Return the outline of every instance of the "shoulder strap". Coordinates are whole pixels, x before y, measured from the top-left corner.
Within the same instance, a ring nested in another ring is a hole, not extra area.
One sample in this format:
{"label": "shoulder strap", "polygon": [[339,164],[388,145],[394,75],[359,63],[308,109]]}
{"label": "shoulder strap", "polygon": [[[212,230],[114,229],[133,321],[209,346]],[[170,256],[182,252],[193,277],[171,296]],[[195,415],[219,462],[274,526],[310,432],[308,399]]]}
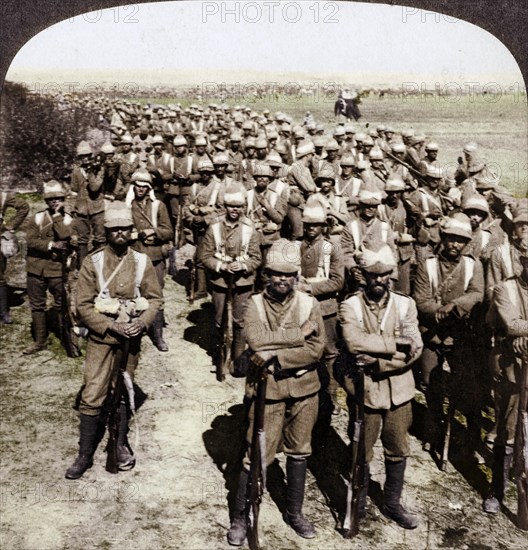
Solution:
{"label": "shoulder strap", "polygon": [[218,222],[214,222],[216,223],[211,224],[211,228],[213,235],[216,247],[218,253],[221,249],[223,245],[223,240],[222,240],[220,223]]}
{"label": "shoulder strap", "polygon": [[511,255],[511,249],[510,244],[508,239],[504,243],[499,246],[498,250],[504,264],[506,278],[510,278],[514,276],[513,269],[513,265]]}
{"label": "shoulder strap", "polygon": [[4,205],[7,199],[7,192],[2,192],[0,198],[0,212],[3,214]]}
{"label": "shoulder strap", "polygon": [[389,224],[386,222],[382,221],[381,224],[381,236],[382,242],[387,243],[389,227]]}
{"label": "shoulder strap", "polygon": [[355,247],[357,249],[359,249],[362,243],[361,242],[359,227],[358,221],[353,219],[350,223],[350,228]]}
{"label": "shoulder strap", "polygon": [[482,248],[485,249],[487,246],[489,242],[491,236],[490,232],[486,231],[481,231],[482,240],[481,241]]}
{"label": "shoulder strap", "polygon": [[472,278],[473,278],[475,261],[474,259],[468,256],[464,256],[464,291],[466,291]]}
{"label": "shoulder strap", "polygon": [[157,229],[158,223],[158,218],[157,220],[160,203],[159,199],[155,199],[152,203],[152,224],[154,229]]}
{"label": "shoulder strap", "polygon": [[347,300],[349,304],[352,308],[356,317],[356,318],[361,325],[363,325],[363,314],[362,307],[360,299],[358,295],[353,295]]}
{"label": "shoulder strap", "polygon": [[428,276],[431,287],[432,294],[435,295],[438,289],[438,262],[436,257],[426,259],[425,263]]}
{"label": "shoulder strap", "polygon": [[504,282],[505,286],[509,296],[511,303],[517,308],[519,304],[518,303],[518,293],[516,281],[513,279],[509,279],[505,281]]}
{"label": "shoulder strap", "polygon": [[193,163],[193,159],[192,155],[188,155],[187,160],[187,175],[190,175],[192,172]]}
{"label": "shoulder strap", "polygon": [[135,291],[136,297],[141,297],[140,289],[144,274],[147,264],[147,255],[138,251],[132,250],[135,264],[136,268],[135,279]]}

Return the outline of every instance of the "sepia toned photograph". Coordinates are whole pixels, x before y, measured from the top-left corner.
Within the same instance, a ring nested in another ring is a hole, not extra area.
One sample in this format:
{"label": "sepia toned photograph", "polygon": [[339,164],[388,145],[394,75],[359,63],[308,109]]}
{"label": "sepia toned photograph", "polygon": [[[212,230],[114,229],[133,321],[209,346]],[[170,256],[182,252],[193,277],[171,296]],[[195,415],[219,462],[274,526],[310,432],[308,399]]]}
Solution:
{"label": "sepia toned photograph", "polygon": [[528,104],[520,60],[527,51],[514,51],[490,32],[491,20],[480,26],[450,14],[391,3],[310,1],[172,1],[118,5],[89,12],[66,7],[61,21],[49,5],[55,21],[18,46],[0,88],[0,546],[7,550],[50,550],[70,548],[337,550],[353,548],[507,550],[528,547]]}

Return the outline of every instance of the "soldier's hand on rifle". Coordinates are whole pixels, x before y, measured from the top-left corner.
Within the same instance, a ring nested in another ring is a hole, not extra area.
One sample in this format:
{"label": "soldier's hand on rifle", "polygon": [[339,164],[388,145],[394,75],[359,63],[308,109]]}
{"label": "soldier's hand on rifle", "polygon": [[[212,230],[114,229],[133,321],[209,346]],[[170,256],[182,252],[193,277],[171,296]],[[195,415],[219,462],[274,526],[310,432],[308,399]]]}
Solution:
{"label": "soldier's hand on rifle", "polygon": [[416,354],[417,350],[417,345],[414,339],[409,336],[398,336],[396,340],[397,347],[402,347],[408,357],[411,358]]}
{"label": "soldier's hand on rifle", "polygon": [[255,352],[252,357],[251,360],[256,366],[261,368],[265,366],[276,356],[276,352],[272,350],[267,350],[263,351]]}
{"label": "soldier's hand on rifle", "polygon": [[305,339],[309,337],[313,334],[317,334],[319,327],[317,322],[312,322],[314,321],[306,320],[301,327],[301,333],[302,335]]}
{"label": "soldier's hand on rifle", "polygon": [[355,363],[359,366],[363,367],[368,371],[373,370],[370,368],[378,363],[378,359],[368,354],[361,353],[355,355]]}
{"label": "soldier's hand on rifle", "polygon": [[115,321],[114,320],[111,327],[111,331],[124,338],[129,338],[129,336],[127,332],[127,329],[128,323],[123,323]]}
{"label": "soldier's hand on rifle", "polygon": [[245,269],[243,265],[239,261],[235,261],[230,264],[229,265],[229,271],[233,273],[236,272],[242,271]]}
{"label": "soldier's hand on rifle", "polygon": [[57,241],[53,242],[51,248],[57,250],[66,250],[68,247],[68,242],[66,241]]}
{"label": "soldier's hand on rifle", "polygon": [[131,322],[126,324],[125,327],[126,333],[128,337],[135,337],[140,335],[145,329],[145,323],[141,319],[137,318],[131,321]]}
{"label": "soldier's hand on rifle", "polygon": [[142,230],[138,235],[139,239],[143,240],[143,241],[155,235],[155,230],[151,228],[149,228]]}
{"label": "soldier's hand on rifle", "polygon": [[435,318],[436,322],[438,322],[442,321],[448,317],[454,309],[456,305],[452,303],[448,303],[436,311]]}
{"label": "soldier's hand on rifle", "polygon": [[520,337],[516,337],[513,341],[513,349],[515,354],[521,356],[526,356],[528,353],[528,336],[522,336]]}

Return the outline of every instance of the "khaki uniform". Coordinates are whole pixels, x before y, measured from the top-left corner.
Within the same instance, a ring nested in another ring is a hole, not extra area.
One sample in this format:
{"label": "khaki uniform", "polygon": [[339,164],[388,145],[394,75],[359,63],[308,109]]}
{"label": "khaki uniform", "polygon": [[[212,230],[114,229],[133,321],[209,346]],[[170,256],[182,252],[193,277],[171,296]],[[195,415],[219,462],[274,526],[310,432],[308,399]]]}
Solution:
{"label": "khaki uniform", "polygon": [[[106,237],[104,227],[104,214],[105,206],[103,188],[102,188],[104,171],[100,170],[96,173],[86,170],[79,166],[74,166],[71,181],[71,194],[73,205],[73,212],[75,216],[75,230],[77,234],[77,241],[80,247],[88,245],[91,231],[93,233],[94,247],[102,246],[106,241]],[[83,257],[85,253],[80,253]]]}
{"label": "khaki uniform", "polygon": [[308,196],[318,191],[318,189],[312,177],[310,170],[299,161],[297,161],[289,168],[287,180],[290,186],[290,196],[287,216],[291,226],[292,238],[301,238],[303,234],[303,227],[301,219],[302,215],[302,211],[305,202]]}
{"label": "khaki uniform", "polygon": [[[379,359],[373,370],[365,374],[364,398],[365,412],[365,443],[367,464],[373,459],[373,447],[380,431],[386,459],[396,461],[409,456],[408,431],[412,421],[411,401],[414,397],[415,387],[411,364],[421,355],[423,344],[418,326],[417,311],[414,300],[398,293],[389,292],[379,303],[370,301],[362,290],[347,299],[341,304],[339,312],[343,333],[343,338],[349,352],[355,354],[367,354]],[[417,352],[411,360],[402,352],[397,350],[396,341],[397,336],[411,336],[417,347]],[[346,391],[355,397],[356,393],[353,374],[345,371],[344,384]]]}
{"label": "khaki uniform", "polygon": [[513,446],[515,435],[518,408],[519,390],[521,379],[520,375],[522,366],[521,359],[513,353],[512,342],[515,337],[528,337],[528,286],[520,277],[516,277],[499,284],[495,289],[493,297],[493,303],[497,313],[499,324],[497,335],[502,351],[499,369],[494,378],[495,402],[496,418],[497,422],[496,429],[497,436],[495,442],[495,446]]}
{"label": "khaki uniform", "polygon": [[212,285],[212,297],[215,310],[215,325],[217,329],[221,328],[223,315],[229,283],[229,274],[219,271],[223,262],[229,262],[237,260],[243,263],[245,267],[243,271],[233,274],[232,300],[234,352],[232,357],[236,359],[244,350],[245,345],[244,326],[244,317],[249,298],[253,290],[256,272],[261,263],[261,253],[259,245],[259,235],[250,219],[245,217],[240,219],[233,225],[227,222],[225,216],[221,216],[208,227],[203,242],[201,261],[209,273],[209,277]]}
{"label": "khaki uniform", "polygon": [[[457,261],[450,261],[440,253],[437,258],[423,260],[418,263],[413,297],[416,301],[420,318],[420,326],[425,346],[420,362],[421,371],[420,384],[422,390],[426,393],[431,417],[428,429],[431,444],[435,442],[437,427],[442,414],[443,385],[442,374],[443,359],[447,360],[452,372],[451,380],[450,399],[453,399],[457,409],[463,412],[467,418],[469,435],[475,439],[474,444],[478,444],[480,440],[480,410],[484,397],[473,352],[470,316],[474,308],[484,300],[484,282],[483,269],[480,261],[467,256],[460,256]],[[439,308],[449,303],[456,305],[453,313],[441,322],[436,322],[435,315]]]}
{"label": "khaki uniform", "polygon": [[[16,231],[26,218],[30,210],[27,202],[21,198],[11,193],[1,192],[0,195],[0,234],[7,230]],[[5,273],[7,265],[7,259],[0,252],[0,287],[5,287],[6,285]],[[8,208],[12,208],[16,211],[14,216],[7,226],[5,222],[5,214]]]}
{"label": "khaki uniform", "polygon": [[44,312],[46,308],[46,290],[50,291],[54,297],[56,309],[60,309],[62,301],[62,282],[61,278],[62,268],[60,253],[51,249],[51,244],[55,241],[66,241],[70,239],[73,233],[73,218],[68,214],[63,215],[57,213],[53,215],[46,209],[36,213],[29,221],[26,234],[27,242],[27,250],[26,269],[28,274],[27,289],[31,312]]}
{"label": "khaki uniform", "polygon": [[[317,365],[323,353],[324,345],[324,333],[322,316],[316,300],[298,291],[292,291],[283,302],[276,301],[265,291],[259,294],[265,316],[263,320],[258,305],[259,298],[252,297],[249,301],[245,317],[247,340],[250,349],[255,352],[263,350],[278,350],[275,364],[278,369],[275,374],[268,377],[264,423],[266,435],[266,464],[271,464],[275,458],[279,443],[283,438],[283,451],[289,457],[304,458],[311,455],[311,435],[317,418],[320,383],[317,371]],[[316,333],[305,339],[301,333],[301,325],[307,320],[316,323],[319,328]],[[247,433],[248,449],[249,449],[253,431],[254,403],[250,407],[249,419],[250,423]],[[256,387],[249,377],[246,386],[246,397],[251,399],[255,397]],[[249,470],[250,460],[248,451],[244,459],[244,466]]]}
{"label": "khaki uniform", "polygon": [[173,232],[166,206],[158,200],[155,204],[148,196],[141,201],[133,200],[131,207],[135,230],[138,234],[147,229],[154,229],[156,234],[145,240],[138,240],[132,245],[134,249],[147,255],[154,265],[160,286],[163,290],[164,285],[165,267],[165,260],[168,256],[169,243],[173,237]]}
{"label": "khaki uniform", "polygon": [[173,177],[173,158],[168,152],[161,152],[160,155],[153,153],[148,156],[146,169],[153,175],[153,181],[152,185],[157,199],[164,201],[165,196]]}
{"label": "khaki uniform", "polygon": [[[270,184],[262,193],[257,192],[256,188],[248,191],[247,200],[247,215],[253,222],[260,235],[260,245],[264,256],[264,249],[268,248],[274,241],[280,238],[280,231],[283,220],[286,215],[288,206],[281,194],[277,192],[277,187]],[[264,201],[268,201],[269,207],[264,206]]]}
{"label": "khaki uniform", "polygon": [[182,208],[189,202],[191,193],[192,183],[190,176],[192,172],[192,165],[193,161],[192,156],[185,154],[186,155],[172,157],[172,168],[174,176],[178,176],[178,178],[169,181],[166,199],[170,208],[170,214],[174,227],[179,219],[179,208],[181,203]]}
{"label": "khaki uniform", "polygon": [[[122,260],[121,266],[107,286],[109,297],[121,300],[132,300],[140,296],[148,300],[148,308],[138,316],[149,328],[163,302],[161,291],[154,268],[148,257],[129,248],[124,257],[119,257],[109,245],[100,250],[91,253],[83,263],[79,273],[77,289],[77,310],[80,322],[89,329],[84,375],[84,386],[81,397],[80,412],[90,416],[99,415],[108,393],[113,376],[113,359],[121,344],[109,330],[117,316],[99,312],[95,305],[95,300],[102,289],[96,265],[102,265],[102,275],[107,282]],[[138,362],[140,347],[140,339],[136,338],[132,343],[127,368],[132,380]],[[140,262],[144,262],[144,272],[140,281],[136,281],[137,272],[140,268]]]}

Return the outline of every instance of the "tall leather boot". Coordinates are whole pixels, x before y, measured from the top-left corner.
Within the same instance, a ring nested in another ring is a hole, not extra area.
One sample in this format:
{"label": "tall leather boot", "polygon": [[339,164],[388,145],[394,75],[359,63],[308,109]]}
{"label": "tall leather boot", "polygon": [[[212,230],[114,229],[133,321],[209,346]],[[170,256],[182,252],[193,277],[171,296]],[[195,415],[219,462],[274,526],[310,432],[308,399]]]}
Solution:
{"label": "tall leather boot", "polygon": [[416,517],[406,511],[400,502],[403,487],[406,464],[406,458],[398,462],[385,461],[386,479],[384,489],[384,502],[383,513],[402,527],[406,529],[415,529],[419,523]]}
{"label": "tall leather boot", "polygon": [[165,341],[163,339],[163,324],[164,326],[163,311],[158,311],[151,327],[148,332],[149,335],[153,343],[158,350],[162,352],[167,352],[169,348]]}
{"label": "tall leather boot", "polygon": [[247,527],[245,513],[247,489],[249,472],[243,468],[240,473],[239,481],[232,522],[227,534],[227,540],[230,545],[235,546],[242,546],[247,537]]}
{"label": "tall leather boot", "polygon": [[84,260],[88,253],[88,245],[86,244],[79,244],[78,247],[78,251],[77,266],[79,270]]}
{"label": "tall leather boot", "polygon": [[95,451],[97,438],[100,427],[99,416],[91,416],[80,413],[80,428],[79,453],[73,464],[67,470],[65,476],[68,479],[79,479],[93,464],[93,455]]}
{"label": "tall leather boot", "polygon": [[304,499],[306,471],[307,469],[307,463],[306,459],[295,459],[289,456],[286,463],[287,483],[287,493],[286,497],[287,503],[284,519],[288,525],[290,525],[299,536],[308,539],[314,538],[316,534],[313,524],[306,519],[302,513],[302,507]]}
{"label": "tall leather boot", "polygon": [[364,476],[362,486],[359,497],[359,504],[358,511],[359,519],[363,519],[366,517],[367,507],[367,500],[368,492],[370,477],[370,469],[369,464],[365,464],[364,472]]}
{"label": "tall leather boot", "polygon": [[0,324],[12,324],[12,319],[9,310],[8,295],[7,290],[7,286],[0,286]]}
{"label": "tall leather boot", "polygon": [[495,514],[499,512],[501,503],[503,500],[509,484],[509,474],[513,460],[513,447],[508,445],[494,448],[494,461],[492,471],[492,475],[491,490],[489,496],[484,500],[483,505],[484,511],[491,514]]}
{"label": "tall leather boot", "polygon": [[118,435],[117,440],[117,466],[120,471],[127,471],[134,468],[136,460],[129,444],[127,436],[128,432],[128,413],[126,403],[121,403],[119,411],[120,418]]}
{"label": "tall leather boot", "polygon": [[46,341],[47,339],[46,316],[46,311],[32,311],[32,322],[34,329],[35,338],[35,342],[30,346],[23,350],[23,355],[28,355],[33,354],[46,349],[47,345]]}
{"label": "tall leather boot", "polygon": [[195,299],[199,299],[206,298],[208,294],[207,289],[207,281],[205,269],[202,267],[196,267],[196,282]]}

